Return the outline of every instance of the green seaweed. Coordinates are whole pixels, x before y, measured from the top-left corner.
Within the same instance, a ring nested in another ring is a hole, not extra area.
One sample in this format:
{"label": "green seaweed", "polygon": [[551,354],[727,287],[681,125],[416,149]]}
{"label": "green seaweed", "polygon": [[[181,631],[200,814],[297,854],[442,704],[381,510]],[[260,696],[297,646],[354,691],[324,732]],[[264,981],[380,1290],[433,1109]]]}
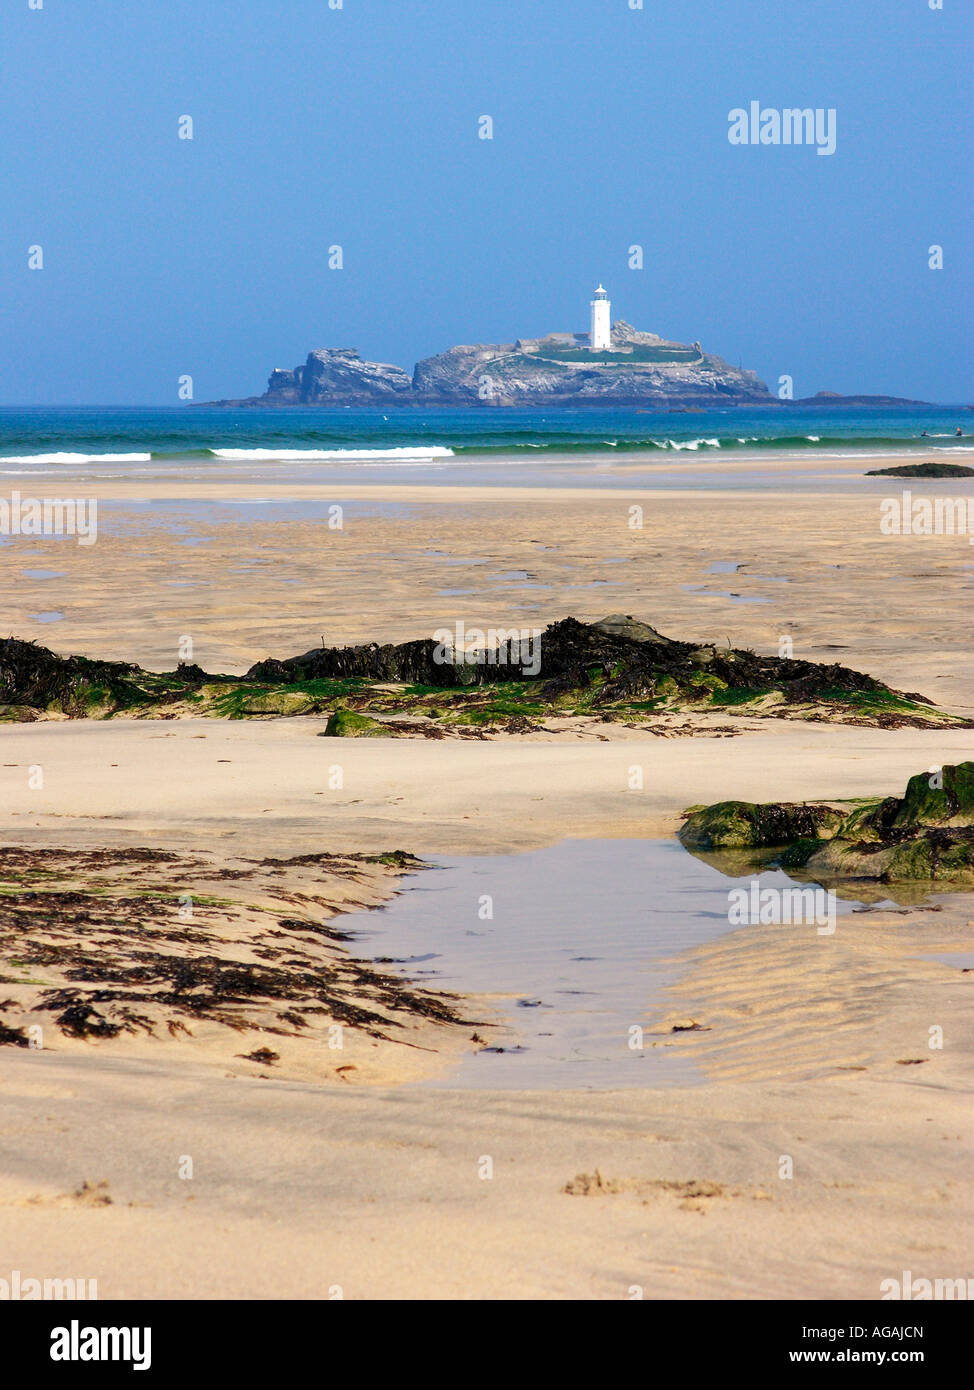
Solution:
{"label": "green seaweed", "polygon": [[346,709],[339,709],[332,714],[324,731],[326,736],[348,738],[381,736],[386,732],[382,724],[368,717]]}

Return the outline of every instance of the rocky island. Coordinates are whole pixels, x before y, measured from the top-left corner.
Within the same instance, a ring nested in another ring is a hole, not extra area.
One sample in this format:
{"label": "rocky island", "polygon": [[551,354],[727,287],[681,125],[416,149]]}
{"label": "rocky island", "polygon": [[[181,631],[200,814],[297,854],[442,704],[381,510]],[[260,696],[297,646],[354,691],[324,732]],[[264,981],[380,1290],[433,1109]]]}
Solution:
{"label": "rocky island", "polygon": [[[320,348],[309,353],[305,361],[292,369],[274,369],[264,395],[209,403],[227,406],[402,406],[505,407],[615,405],[661,408],[707,407],[743,404],[781,404],[754,372],[735,367],[703,349],[699,343],[684,344],[636,329],[622,319],[610,325],[606,316],[601,333],[552,333],[539,338],[520,338],[511,343],[459,345],[417,363],[411,375],[400,366],[363,360],[356,348]],[[594,305],[607,314],[609,301],[598,293]]]}

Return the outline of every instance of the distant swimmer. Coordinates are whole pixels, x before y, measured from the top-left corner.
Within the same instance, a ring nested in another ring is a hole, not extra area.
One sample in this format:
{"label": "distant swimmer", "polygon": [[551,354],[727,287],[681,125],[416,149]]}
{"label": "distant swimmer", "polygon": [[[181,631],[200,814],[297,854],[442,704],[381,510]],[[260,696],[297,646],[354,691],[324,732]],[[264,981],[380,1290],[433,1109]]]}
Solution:
{"label": "distant swimmer", "polygon": [[955,431],[955,437],[963,437],[963,432],[960,426]]}
{"label": "distant swimmer", "polygon": [[928,437],[928,433],[925,429],[920,436],[924,438]]}

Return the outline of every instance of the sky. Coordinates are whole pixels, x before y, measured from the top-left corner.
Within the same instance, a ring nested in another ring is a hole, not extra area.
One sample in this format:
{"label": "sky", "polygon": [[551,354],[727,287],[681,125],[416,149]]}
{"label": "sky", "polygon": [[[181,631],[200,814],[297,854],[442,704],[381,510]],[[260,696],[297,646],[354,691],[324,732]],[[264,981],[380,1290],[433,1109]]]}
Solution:
{"label": "sky", "polygon": [[[364,357],[406,366],[453,345],[587,330],[591,292],[601,279],[611,293],[613,316],[752,368],[773,387],[788,374],[796,397],[824,390],[972,401],[972,7],[968,0],[748,0],[604,0],[340,0],[222,0],[41,0],[0,0],[0,404],[178,404],[179,378],[191,375],[196,401],[261,393],[271,368],[296,366],[311,348],[356,346]],[[731,144],[729,112],[759,106],[835,109],[836,152],[821,156],[814,145]],[[943,247],[943,269],[930,269],[930,246]],[[643,269],[630,269],[630,246],[642,247]],[[183,116],[192,117],[192,140],[178,138]],[[341,246],[342,268],[329,268],[331,246]]]}

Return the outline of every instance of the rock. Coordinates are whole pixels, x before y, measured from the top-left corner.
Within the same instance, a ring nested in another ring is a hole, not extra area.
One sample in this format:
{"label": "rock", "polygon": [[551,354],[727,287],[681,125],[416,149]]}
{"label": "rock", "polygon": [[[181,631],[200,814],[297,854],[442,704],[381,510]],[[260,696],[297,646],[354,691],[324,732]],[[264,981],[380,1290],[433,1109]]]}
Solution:
{"label": "rock", "polygon": [[294,668],[296,660],[288,662],[276,659],[265,659],[253,665],[246,674],[245,679],[251,681],[261,682],[284,683],[300,679],[300,675],[296,674]]}
{"label": "rock", "polygon": [[935,832],[928,836],[934,855],[935,877],[945,881],[974,880],[974,834],[953,833],[941,838]]}
{"label": "rock", "polygon": [[903,798],[892,797],[856,809],[847,816],[838,833],[839,838],[856,843],[890,843],[899,833],[923,827],[974,827],[974,763],[967,762],[959,765],[947,765],[940,769],[939,784],[931,786],[933,774],[926,772],[910,777]]}
{"label": "rock", "polygon": [[897,828],[916,825],[933,826],[974,826],[974,762],[965,762],[958,765],[945,765],[936,780],[942,785],[930,785],[934,778],[929,772],[917,774],[909,779],[905,794],[893,823]]}
{"label": "rock", "polygon": [[397,366],[363,360],[356,349],[321,350],[309,352],[302,375],[302,404],[326,404],[336,399],[345,404],[358,400],[364,403],[387,402],[399,396],[407,396],[413,388],[410,375]]}
{"label": "rock", "polygon": [[[825,882],[840,879],[868,880],[889,883],[914,882],[942,882],[965,883],[974,881],[974,834],[965,828],[952,832],[922,831],[911,837],[889,844],[861,842],[853,843],[833,839],[828,845],[818,847],[806,859],[803,867],[807,875]],[[780,866],[789,868],[783,856]]]}
{"label": "rock", "polygon": [[190,684],[196,685],[204,683],[211,678],[198,664],[181,661],[177,665],[176,671],[171,674],[175,677],[181,679]]}
{"label": "rock", "polygon": [[618,614],[611,614],[593,624],[595,628],[612,636],[617,636],[639,642],[650,642],[663,645],[678,645],[671,640],[665,637],[652,627],[628,615]]}
{"label": "rock", "polygon": [[[482,722],[486,709],[482,702],[474,720],[459,710],[464,694],[517,682],[526,689],[495,699],[493,714],[527,718],[570,708],[628,719],[652,710],[739,706],[756,715],[929,727],[974,727],[971,722],[935,708],[925,698],[893,691],[866,674],[847,668],[678,641],[629,616],[614,614],[594,624],[566,618],[533,635],[516,627],[480,634],[483,650],[462,654],[431,637],[395,644],[368,643],[352,647],[317,647],[291,658],[259,660],[243,677],[209,675],[196,665],[158,674],[127,664],[58,656],[47,649],[15,639],[0,640],[0,719],[27,718],[30,710],[43,717],[107,717],[124,712],[167,717],[207,713],[229,718],[310,712],[342,702],[353,707],[380,699],[383,710],[425,714],[428,708],[467,722]],[[860,836],[872,834],[870,816],[862,814]],[[450,692],[441,703],[438,691]]]}
{"label": "rock", "polygon": [[337,403],[343,404],[365,404],[386,403],[411,394],[412,380],[408,373],[398,366],[363,360],[356,348],[321,349],[310,352],[304,365],[289,373],[275,372],[271,374],[266,395],[267,403],[314,405]]}
{"label": "rock", "polygon": [[838,833],[841,839],[859,843],[868,842],[880,842],[886,837],[900,806],[900,798],[885,798],[880,802],[858,807],[846,817]]}
{"label": "rock", "polygon": [[383,724],[369,717],[347,709],[341,709],[334,712],[329,718],[326,728],[320,736],[355,738],[365,737],[386,736],[387,730]]}
{"label": "rock", "polygon": [[828,407],[865,406],[869,407],[929,405],[933,403],[913,399],[881,395],[871,395],[857,394],[849,395],[828,391],[821,391],[810,397],[794,399],[790,404],[797,407],[812,406],[817,408]]}
{"label": "rock", "polygon": [[61,657],[34,643],[11,638],[0,640],[0,703],[11,706],[27,706],[39,711],[54,710],[69,714],[85,713],[103,699],[125,703],[134,696],[135,688],[131,678],[138,674],[138,667],[127,663],[94,661],[79,657]]}
{"label": "rock", "polygon": [[716,656],[716,649],[713,647],[700,647],[694,649],[690,654],[690,661],[695,666],[701,667],[709,664],[713,662]]}
{"label": "rock", "polygon": [[412,402],[412,377],[399,366],[363,360],[356,348],[337,348],[312,350],[304,363],[292,369],[275,369],[270,375],[264,396],[215,401],[206,404],[224,406],[364,405],[385,405]]}
{"label": "rock", "polygon": [[314,697],[303,691],[284,688],[249,695],[239,706],[239,717],[256,716],[294,716],[310,712],[320,706]]}
{"label": "rock", "polygon": [[903,798],[885,798],[844,815],[828,807],[723,802],[691,812],[678,837],[691,850],[704,850],[782,845],[786,846],[771,862],[786,870],[798,870],[822,883],[853,879],[890,883],[931,882],[974,883],[974,761],[941,768],[941,786],[931,786],[931,773],[925,772],[910,778]]}
{"label": "rock", "polygon": [[711,691],[725,691],[729,689],[728,682],[715,675],[706,673],[698,670],[691,677],[691,684],[699,689],[705,689]]}
{"label": "rock", "polygon": [[868,470],[864,476],[917,477],[931,477],[936,478],[945,477],[974,476],[974,468],[962,465],[936,462],[925,462],[923,463],[906,465],[882,469]]}
{"label": "rock", "polygon": [[10,638],[0,640],[0,709],[8,709],[7,719],[13,717],[10,711],[19,708],[74,717],[105,715],[142,705],[171,703],[197,694],[202,683],[211,679],[199,666],[181,663],[173,673],[150,673],[131,663],[94,660],[78,656],[62,657],[32,642]]}
{"label": "rock", "polygon": [[281,683],[322,679],[343,679],[356,678],[373,681],[414,683],[432,686],[455,687],[474,677],[478,668],[472,664],[437,660],[438,644],[430,638],[399,644],[365,644],[353,647],[333,648],[320,647],[284,661],[266,660],[258,663],[246,673],[245,680]]}
{"label": "rock", "polygon": [[796,840],[811,839],[816,843],[828,838],[842,822],[842,813],[823,805],[758,804],[739,801],[727,801],[718,803],[690,815],[679,832],[680,841],[689,848],[712,849],[782,846]]}

